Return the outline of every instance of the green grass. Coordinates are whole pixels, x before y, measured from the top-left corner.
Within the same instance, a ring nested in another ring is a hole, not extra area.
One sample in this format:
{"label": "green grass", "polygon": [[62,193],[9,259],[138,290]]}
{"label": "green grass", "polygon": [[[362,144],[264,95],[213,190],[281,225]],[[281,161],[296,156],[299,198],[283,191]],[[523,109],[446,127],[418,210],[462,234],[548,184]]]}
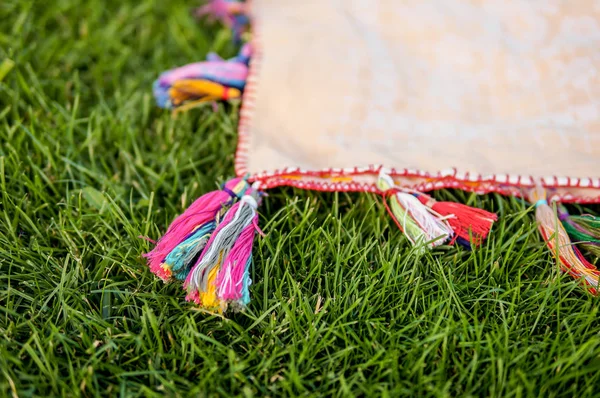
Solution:
{"label": "green grass", "polygon": [[485,247],[471,253],[455,247],[442,247],[422,256],[412,249],[385,212],[380,199],[370,194],[323,194],[290,189],[273,189],[261,209],[261,226],[268,236],[256,240],[251,292],[253,299],[247,311],[223,318],[201,312],[185,302],[180,286],[162,284],[148,270],[139,254],[151,248],[138,234],[157,238],[179,212],[195,198],[232,175],[238,108],[222,105],[216,114],[208,106],[176,118],[154,107],[149,86],[163,69],[201,59],[209,49],[228,56],[235,52],[224,31],[196,24],[188,15],[190,2],[70,0],[38,1],[3,0],[0,7],[0,396],[162,396],[231,394],[249,396],[303,395],[546,396],[600,395],[599,300],[585,293],[573,279],[559,272],[536,231],[532,210],[518,200],[492,195],[481,197],[454,191],[436,192],[436,197],[466,202],[499,212],[501,217]]}

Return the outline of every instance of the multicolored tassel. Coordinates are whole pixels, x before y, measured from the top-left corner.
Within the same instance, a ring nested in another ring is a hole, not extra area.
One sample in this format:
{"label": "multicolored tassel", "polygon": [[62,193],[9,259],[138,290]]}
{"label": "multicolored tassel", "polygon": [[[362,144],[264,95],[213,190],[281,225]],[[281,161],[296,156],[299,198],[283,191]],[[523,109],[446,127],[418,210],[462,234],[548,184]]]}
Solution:
{"label": "multicolored tassel", "polygon": [[162,73],[153,85],[153,92],[158,106],[168,109],[175,109],[179,111],[186,110],[208,102],[241,98],[248,75],[248,65],[251,53],[251,45],[244,45],[236,57],[226,61],[219,58],[214,54],[209,54],[207,61],[194,63],[170,70]]}
{"label": "multicolored tassel", "polygon": [[536,211],[536,218],[539,230],[548,247],[555,257],[563,270],[570,273],[574,278],[583,278],[593,294],[597,293],[600,272],[592,264],[587,261],[576,247],[572,243],[566,231],[552,207],[547,203],[546,192],[542,187],[537,187],[530,193],[530,199],[535,203]]}
{"label": "multicolored tassel", "polygon": [[150,270],[165,282],[170,281],[173,276],[181,280],[186,277],[199,252],[204,248],[216,226],[220,213],[229,208],[233,203],[248,187],[247,182],[239,177],[226,182],[221,190],[210,192],[202,196],[192,203],[189,208],[172,222],[167,231],[157,242],[155,248],[144,256],[148,261]]}
{"label": "multicolored tassel", "polygon": [[194,302],[207,309],[220,312],[224,311],[228,305],[234,303],[240,306],[244,306],[249,298],[247,291],[251,282],[248,275],[248,270],[251,260],[251,250],[254,234],[253,230],[257,227],[257,209],[260,198],[260,192],[253,188],[248,190],[244,196],[228,210],[223,219],[211,236],[202,253],[186,279],[184,286],[188,293],[186,299]]}
{"label": "multicolored tassel", "polygon": [[600,257],[600,217],[589,215],[573,216],[569,215],[568,210],[563,206],[558,207],[559,219],[560,219],[564,228],[576,245],[596,257]]}
{"label": "multicolored tassel", "polygon": [[498,218],[496,214],[487,211],[462,204],[453,202],[439,202],[426,194],[416,194],[419,201],[446,219],[453,231],[454,236],[450,243],[457,242],[463,246],[470,248],[473,246],[477,247],[485,240],[489,233],[493,224]]}
{"label": "multicolored tassel", "polygon": [[218,295],[221,299],[233,303],[237,303],[243,307],[248,304],[250,300],[249,289],[251,282],[249,275],[249,271],[252,260],[252,248],[255,235],[257,231],[262,234],[258,226],[258,213],[255,213],[251,223],[244,227],[233,247],[225,259],[217,277]]}
{"label": "multicolored tassel", "polygon": [[397,225],[405,234],[411,243],[414,245],[425,243],[431,248],[443,244],[451,238],[453,233],[447,222],[433,210],[423,205],[416,197],[397,188],[394,183],[392,178],[381,170],[377,184],[378,188],[384,192],[389,196],[389,205],[385,201],[385,206]]}
{"label": "multicolored tassel", "polygon": [[199,226],[193,231],[178,245],[166,256],[161,265],[162,271],[169,270],[172,275],[178,280],[185,280],[193,263],[205,246],[216,226],[216,221],[211,221]]}

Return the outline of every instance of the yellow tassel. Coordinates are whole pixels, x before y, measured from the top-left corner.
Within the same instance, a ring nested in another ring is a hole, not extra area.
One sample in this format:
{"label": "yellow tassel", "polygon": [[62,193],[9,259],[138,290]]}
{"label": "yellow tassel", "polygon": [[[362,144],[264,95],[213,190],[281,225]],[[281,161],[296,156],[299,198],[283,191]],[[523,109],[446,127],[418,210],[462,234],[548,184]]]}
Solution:
{"label": "yellow tassel", "polygon": [[207,290],[200,293],[200,297],[203,307],[212,310],[216,311],[220,314],[223,310],[223,304],[217,295],[217,290],[216,281],[217,277],[222,261],[222,253],[219,257],[218,263],[219,265],[212,268],[208,274],[207,283]]}

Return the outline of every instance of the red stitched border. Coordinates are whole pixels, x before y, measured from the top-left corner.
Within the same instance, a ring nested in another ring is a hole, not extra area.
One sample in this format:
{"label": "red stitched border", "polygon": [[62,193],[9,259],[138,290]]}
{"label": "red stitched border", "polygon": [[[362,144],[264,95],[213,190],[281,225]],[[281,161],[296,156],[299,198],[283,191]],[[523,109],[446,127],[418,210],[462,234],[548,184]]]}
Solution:
{"label": "red stitched border", "polygon": [[[260,181],[259,189],[265,190],[282,186],[289,186],[304,189],[331,192],[363,192],[382,193],[374,184],[359,183],[355,182],[339,183],[335,182],[301,181],[277,177],[266,179],[255,178],[251,181]],[[527,196],[523,186],[485,184],[474,186],[468,185],[463,181],[452,179],[438,180],[433,182],[419,183],[409,186],[404,186],[406,188],[418,191],[425,192],[441,189],[458,189],[479,194],[497,193],[508,196],[523,197]],[[600,196],[585,197],[569,194],[549,193],[548,200],[566,203],[600,204]],[[549,189],[553,186],[545,186]]]}
{"label": "red stitched border", "polygon": [[[533,187],[537,181],[531,176],[497,174],[485,176],[478,174],[459,172],[455,169],[433,173],[412,169],[391,169],[388,173],[394,177],[419,177],[434,181],[421,182],[407,188],[423,191],[452,188],[484,194],[494,192],[505,195],[524,196],[523,188]],[[371,165],[366,167],[332,168],[314,171],[293,167],[267,172],[250,174],[250,181],[259,181],[261,190],[284,186],[291,186],[303,189],[323,191],[354,192],[381,192],[374,184],[367,184],[354,181],[346,182],[323,182],[318,180],[329,176],[349,177],[361,175],[377,175],[382,166]],[[256,97],[256,89],[262,56],[262,49],[257,28],[252,31],[252,55],[250,60],[248,77],[243,96],[238,129],[238,143],[235,156],[235,173],[239,178],[249,174],[247,167],[250,131]],[[564,202],[581,203],[600,203],[600,178],[579,178],[550,176],[538,179],[545,188],[591,188],[592,196],[588,197],[554,193],[550,198]],[[314,177],[314,180],[299,180],[285,177]],[[248,0],[247,5],[249,14],[252,15],[252,1]],[[254,26],[256,22],[252,17]]]}

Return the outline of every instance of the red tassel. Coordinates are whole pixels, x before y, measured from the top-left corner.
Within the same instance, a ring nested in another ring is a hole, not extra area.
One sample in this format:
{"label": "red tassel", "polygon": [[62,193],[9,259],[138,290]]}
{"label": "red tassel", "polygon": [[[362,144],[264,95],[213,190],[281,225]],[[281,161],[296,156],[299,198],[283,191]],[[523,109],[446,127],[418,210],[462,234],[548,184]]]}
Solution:
{"label": "red tassel", "polygon": [[484,210],[453,202],[439,202],[424,194],[419,194],[417,197],[422,203],[430,208],[444,217],[448,217],[447,221],[455,233],[451,243],[453,243],[458,239],[475,246],[479,246],[488,235],[493,224],[498,218],[496,214]]}

